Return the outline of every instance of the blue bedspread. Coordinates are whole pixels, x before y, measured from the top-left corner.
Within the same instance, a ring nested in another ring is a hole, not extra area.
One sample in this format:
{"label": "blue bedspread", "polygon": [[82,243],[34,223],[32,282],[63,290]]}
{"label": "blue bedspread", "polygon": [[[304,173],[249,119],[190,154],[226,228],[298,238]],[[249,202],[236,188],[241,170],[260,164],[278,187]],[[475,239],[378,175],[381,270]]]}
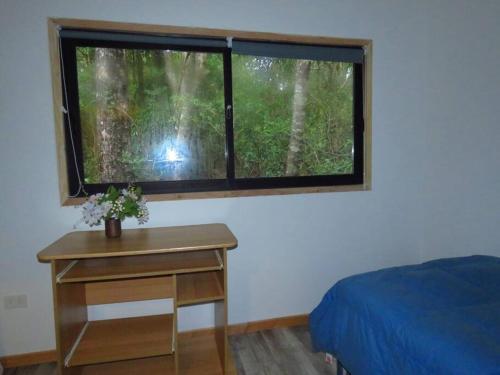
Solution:
{"label": "blue bedspread", "polygon": [[313,345],[316,350],[333,353],[353,375],[418,375],[463,374],[500,375],[500,258],[485,256],[471,256],[461,258],[441,259],[418,265],[391,268],[349,277],[340,281],[329,290],[319,305],[310,315],[309,322]]}

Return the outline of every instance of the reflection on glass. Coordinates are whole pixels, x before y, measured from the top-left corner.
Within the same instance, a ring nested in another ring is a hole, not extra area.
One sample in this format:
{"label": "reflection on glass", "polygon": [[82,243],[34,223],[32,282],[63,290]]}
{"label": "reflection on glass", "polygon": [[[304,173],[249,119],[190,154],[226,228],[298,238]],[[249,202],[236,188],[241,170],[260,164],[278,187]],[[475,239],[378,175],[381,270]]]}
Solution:
{"label": "reflection on glass", "polygon": [[353,65],[349,63],[304,60],[237,55],[233,54],[232,62],[236,177],[244,178],[320,175],[349,174],[353,172]]}
{"label": "reflection on glass", "polygon": [[225,160],[225,142],[223,65],[222,56],[218,54],[164,50],[142,50],[84,47],[77,47],[78,88],[83,149],[85,183],[140,181],[214,179],[226,177]]}

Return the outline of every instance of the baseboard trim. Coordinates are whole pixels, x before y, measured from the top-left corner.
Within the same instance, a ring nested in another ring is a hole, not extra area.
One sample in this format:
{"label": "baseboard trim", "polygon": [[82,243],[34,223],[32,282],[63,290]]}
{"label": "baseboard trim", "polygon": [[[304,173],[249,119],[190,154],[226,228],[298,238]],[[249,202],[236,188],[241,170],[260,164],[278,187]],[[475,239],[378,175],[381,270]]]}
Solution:
{"label": "baseboard trim", "polygon": [[[308,323],[308,314],[296,315],[263,320],[244,323],[234,324],[228,326],[228,335],[234,335],[276,328],[281,328],[305,325]],[[57,357],[55,350],[48,350],[1,357],[0,362],[5,368],[11,368],[55,362]],[[180,336],[190,336],[188,337],[210,335],[214,333],[214,328],[201,329],[182,332],[179,333]]]}
{"label": "baseboard trim", "polygon": [[302,315],[298,315],[282,317],[271,319],[250,322],[244,323],[239,324],[229,325],[228,330],[228,335],[234,335],[253,332],[270,329],[277,328],[294,327],[292,326],[308,325],[308,314],[304,314]]}

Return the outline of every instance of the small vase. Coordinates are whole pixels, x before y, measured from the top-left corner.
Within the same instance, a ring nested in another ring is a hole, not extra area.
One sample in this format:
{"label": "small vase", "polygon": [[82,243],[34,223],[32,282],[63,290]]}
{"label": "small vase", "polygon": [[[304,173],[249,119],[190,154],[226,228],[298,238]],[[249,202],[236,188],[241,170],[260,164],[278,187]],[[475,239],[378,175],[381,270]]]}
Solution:
{"label": "small vase", "polygon": [[107,238],[117,238],[121,236],[121,220],[117,219],[106,219],[105,222],[105,233]]}

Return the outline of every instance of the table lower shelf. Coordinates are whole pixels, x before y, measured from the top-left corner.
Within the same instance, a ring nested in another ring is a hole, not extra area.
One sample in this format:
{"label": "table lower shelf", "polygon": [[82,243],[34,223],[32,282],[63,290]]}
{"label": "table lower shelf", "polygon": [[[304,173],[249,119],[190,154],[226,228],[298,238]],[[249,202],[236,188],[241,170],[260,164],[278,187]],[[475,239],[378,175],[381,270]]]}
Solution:
{"label": "table lower shelf", "polygon": [[83,366],[82,369],[81,375],[157,375],[161,374],[166,375],[175,374],[174,356],[170,355],[168,356],[162,356],[149,358],[130,360],[108,363]]}
{"label": "table lower shelf", "polygon": [[68,358],[67,367],[125,360],[132,359],[167,355],[173,352],[173,314],[160,315],[88,322],[79,341],[76,345],[72,355]]}
{"label": "table lower shelf", "polygon": [[[219,375],[223,374],[223,370],[220,361],[215,338],[213,334],[194,335],[189,333],[180,333],[178,345],[179,355],[179,374],[186,375]],[[237,375],[236,371],[230,350],[228,350],[228,371],[225,375]]]}
{"label": "table lower shelf", "polygon": [[[200,336],[195,336],[180,333],[179,336],[179,374],[186,375],[223,375],[214,335],[206,334]],[[167,375],[175,374],[174,355],[130,360],[94,365],[82,366],[82,375]],[[236,370],[232,358],[231,353],[229,353],[229,368],[228,375],[236,375]]]}

